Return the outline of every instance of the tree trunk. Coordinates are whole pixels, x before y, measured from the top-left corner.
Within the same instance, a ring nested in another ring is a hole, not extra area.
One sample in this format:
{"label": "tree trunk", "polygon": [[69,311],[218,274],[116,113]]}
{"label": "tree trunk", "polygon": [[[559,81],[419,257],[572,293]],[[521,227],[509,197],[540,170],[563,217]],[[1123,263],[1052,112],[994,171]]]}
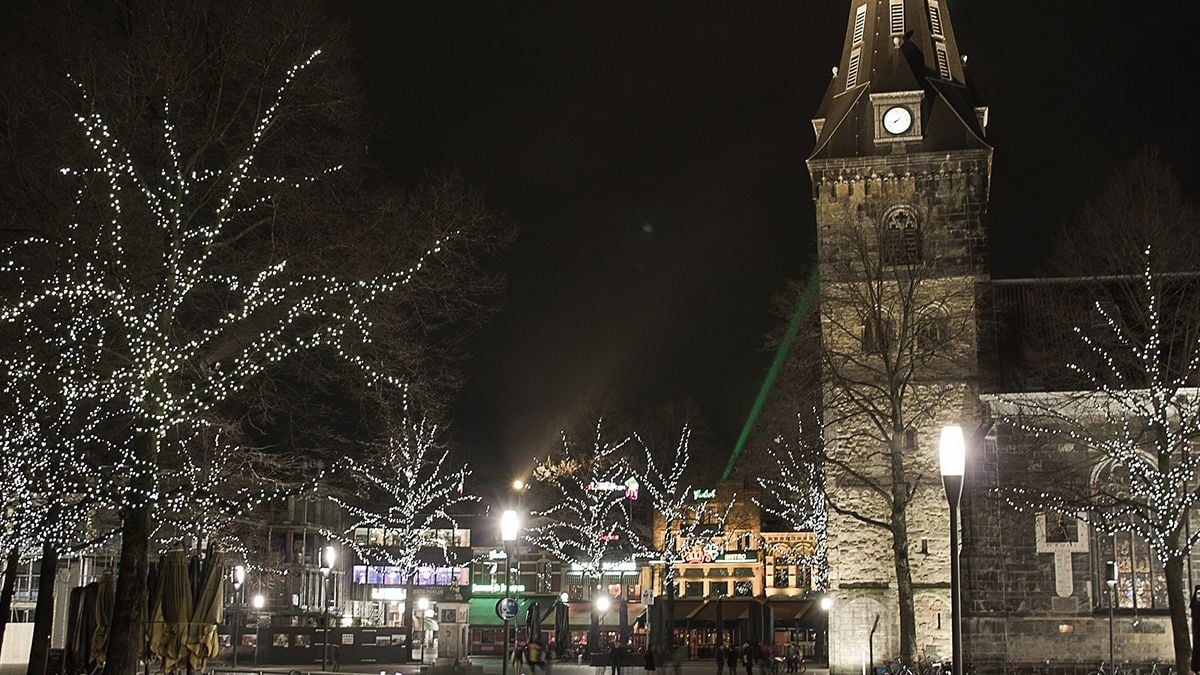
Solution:
{"label": "tree trunk", "polygon": [[143,637],[143,628],[141,624],[141,608],[146,604],[146,589],[148,565],[148,543],[150,528],[149,517],[151,508],[147,505],[126,508],[122,523],[122,541],[115,595],[115,601],[105,670],[108,675],[132,675],[137,672]]}
{"label": "tree trunk", "polygon": [[675,622],[674,605],[675,596],[677,587],[673,577],[664,583],[663,602],[663,621],[664,633],[661,644],[663,654],[668,655],[672,654],[673,643],[674,639],[674,626]]}
{"label": "tree trunk", "polygon": [[45,675],[47,665],[54,611],[54,588],[56,579],[59,553],[51,543],[46,542],[43,546],[38,582],[38,595],[35,609],[33,633],[26,675]]}
{"label": "tree trunk", "polygon": [[20,563],[18,550],[15,546],[8,554],[4,575],[2,589],[0,589],[0,645],[3,644],[4,635],[11,611],[12,601],[15,594],[15,586],[18,568]]}
{"label": "tree trunk", "polygon": [[909,551],[907,524],[907,484],[905,479],[901,441],[904,437],[902,429],[893,435],[890,446],[892,477],[892,504],[890,520],[898,597],[900,625],[900,658],[907,665],[915,667],[917,654],[916,646],[917,642],[913,591]]}
{"label": "tree trunk", "polygon": [[1184,569],[1185,561],[1183,557],[1176,557],[1167,562],[1164,567],[1171,623],[1171,629],[1174,645],[1175,673],[1190,673],[1191,643],[1187,612],[1188,614],[1189,598],[1185,583]]}

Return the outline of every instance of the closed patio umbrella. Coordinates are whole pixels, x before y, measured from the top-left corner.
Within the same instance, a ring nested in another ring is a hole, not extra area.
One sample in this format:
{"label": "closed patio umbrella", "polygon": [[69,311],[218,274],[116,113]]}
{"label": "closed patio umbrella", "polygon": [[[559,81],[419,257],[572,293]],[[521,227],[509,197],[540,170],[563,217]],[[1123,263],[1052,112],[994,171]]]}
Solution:
{"label": "closed patio umbrella", "polygon": [[191,586],[188,571],[188,557],[184,551],[170,551],[164,557],[159,574],[162,596],[162,638],[160,645],[163,670],[168,672],[183,664],[187,656],[188,625],[193,613]]}
{"label": "closed patio umbrella", "polygon": [[163,595],[162,570],[166,567],[165,555],[156,566],[152,566],[148,575],[148,585],[150,589],[145,626],[145,658],[147,662],[155,658],[162,660],[164,656],[163,646],[164,636]]}
{"label": "closed patio umbrella", "polygon": [[112,574],[105,574],[99,580],[97,587],[97,594],[95,608],[96,627],[91,639],[91,659],[98,663],[106,662],[106,653],[110,635],[110,631],[115,602],[115,584]]}
{"label": "closed patio umbrella", "polygon": [[209,660],[217,655],[219,645],[216,628],[222,619],[225,581],[223,554],[211,550],[200,570],[200,577],[194,585],[199,590],[193,600],[193,608],[188,629],[187,647],[190,664],[196,670],[204,670]]}

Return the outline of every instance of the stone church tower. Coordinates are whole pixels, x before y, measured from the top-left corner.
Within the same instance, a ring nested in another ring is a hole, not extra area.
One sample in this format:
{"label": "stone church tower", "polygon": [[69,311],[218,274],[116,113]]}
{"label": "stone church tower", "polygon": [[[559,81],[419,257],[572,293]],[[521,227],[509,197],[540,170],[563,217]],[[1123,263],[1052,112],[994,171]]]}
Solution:
{"label": "stone church tower", "polygon": [[[830,586],[834,602],[829,618],[830,665],[834,673],[860,672],[870,658],[877,664],[901,654],[901,632],[915,633],[915,653],[950,655],[948,511],[938,472],[937,441],[942,425],[959,423],[970,436],[979,424],[979,304],[989,281],[986,220],[992,153],[986,139],[987,111],[971,85],[945,0],[852,0],[841,59],[813,124],[818,140],[808,161],[817,215],[823,345],[827,356],[822,376],[827,451],[832,460],[828,489],[834,508],[829,515]],[[899,608],[906,595],[913,611],[905,617]]]}

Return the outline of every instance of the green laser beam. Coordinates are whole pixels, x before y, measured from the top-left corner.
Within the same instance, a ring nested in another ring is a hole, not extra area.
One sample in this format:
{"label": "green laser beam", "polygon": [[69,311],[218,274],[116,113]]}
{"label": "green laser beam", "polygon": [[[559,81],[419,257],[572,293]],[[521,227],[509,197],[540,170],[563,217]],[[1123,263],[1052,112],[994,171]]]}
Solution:
{"label": "green laser beam", "polygon": [[743,449],[774,384],[784,366],[792,344],[810,308],[817,288],[819,268],[815,264],[805,290],[787,329],[782,342],[776,353],[771,366],[760,389],[722,476],[721,481],[727,480],[731,474],[736,461]]}

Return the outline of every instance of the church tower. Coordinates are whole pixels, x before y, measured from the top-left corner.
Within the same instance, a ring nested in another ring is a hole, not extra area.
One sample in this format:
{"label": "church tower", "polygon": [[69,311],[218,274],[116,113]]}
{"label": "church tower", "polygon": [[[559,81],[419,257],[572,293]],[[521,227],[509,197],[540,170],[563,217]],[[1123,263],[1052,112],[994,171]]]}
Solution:
{"label": "church tower", "polygon": [[993,150],[986,140],[987,110],[971,83],[945,0],[852,0],[841,58],[813,124],[817,139],[808,161],[817,216],[824,365],[822,379],[828,465],[830,591],[834,601],[829,618],[830,665],[834,675],[861,671],[872,653],[876,664],[902,653],[950,655],[949,513],[938,470],[938,438],[943,425],[958,424],[971,436],[979,424],[979,301],[989,281],[986,218]]}

